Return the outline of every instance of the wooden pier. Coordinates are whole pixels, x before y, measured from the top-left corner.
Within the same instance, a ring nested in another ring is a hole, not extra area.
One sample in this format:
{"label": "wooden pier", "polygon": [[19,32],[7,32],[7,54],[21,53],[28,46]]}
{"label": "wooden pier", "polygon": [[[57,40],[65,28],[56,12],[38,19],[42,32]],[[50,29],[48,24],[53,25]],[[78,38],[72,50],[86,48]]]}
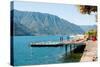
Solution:
{"label": "wooden pier", "polygon": [[62,47],[64,45],[62,44],[58,43],[60,44],[47,44],[49,45],[45,44],[32,44],[31,47]]}
{"label": "wooden pier", "polygon": [[31,43],[31,47],[59,47],[69,45],[85,45],[84,40],[76,41],[70,40],[72,41],[63,40],[65,41],[59,42],[45,42],[35,43]]}
{"label": "wooden pier", "polygon": [[[69,52],[70,53],[79,46],[86,45],[84,42],[84,40],[77,41],[69,40],[71,41],[65,40],[61,42],[49,42],[45,43],[47,42],[35,43],[31,43],[31,47],[65,47],[65,51],[67,55],[68,50]],[[68,48],[69,46],[69,49]]]}
{"label": "wooden pier", "polygon": [[48,41],[50,42],[43,42],[35,43],[31,43],[31,47],[59,47],[63,46],[63,43],[61,42],[52,42]]}

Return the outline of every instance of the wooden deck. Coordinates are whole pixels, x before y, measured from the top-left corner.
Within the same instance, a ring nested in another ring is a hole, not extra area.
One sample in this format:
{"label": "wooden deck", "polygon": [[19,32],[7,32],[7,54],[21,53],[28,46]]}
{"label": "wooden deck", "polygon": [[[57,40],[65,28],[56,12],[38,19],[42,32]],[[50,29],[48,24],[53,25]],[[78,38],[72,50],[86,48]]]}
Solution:
{"label": "wooden deck", "polygon": [[77,41],[69,40],[71,41],[65,40],[57,43],[55,42],[56,43],[52,42],[47,43],[49,42],[45,43],[31,43],[31,47],[59,47],[67,45],[85,45],[84,40]]}
{"label": "wooden deck", "polygon": [[31,47],[62,47],[64,45],[59,43],[57,44],[47,44],[49,45],[45,44],[32,44]]}
{"label": "wooden deck", "polygon": [[83,55],[80,60],[80,62],[84,62],[85,60],[85,62],[96,61],[97,59],[97,41],[86,41],[86,46],[84,50]]}

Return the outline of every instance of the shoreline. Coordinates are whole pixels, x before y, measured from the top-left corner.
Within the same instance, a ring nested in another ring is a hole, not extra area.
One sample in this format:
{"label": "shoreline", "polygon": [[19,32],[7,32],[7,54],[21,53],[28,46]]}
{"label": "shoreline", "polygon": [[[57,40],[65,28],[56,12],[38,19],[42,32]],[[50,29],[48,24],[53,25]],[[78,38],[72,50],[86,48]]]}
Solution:
{"label": "shoreline", "polygon": [[86,46],[83,52],[83,54],[80,60],[80,62],[87,62],[96,61],[97,59],[97,41],[93,41],[90,40],[85,42],[86,44]]}

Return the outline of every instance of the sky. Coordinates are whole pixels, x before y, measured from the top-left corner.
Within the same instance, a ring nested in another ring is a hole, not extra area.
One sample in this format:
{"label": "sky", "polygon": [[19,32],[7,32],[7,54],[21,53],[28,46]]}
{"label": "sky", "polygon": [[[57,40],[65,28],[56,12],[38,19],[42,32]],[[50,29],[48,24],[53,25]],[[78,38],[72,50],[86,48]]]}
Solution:
{"label": "sky", "polygon": [[94,15],[92,13],[91,15],[85,14],[81,14],[79,11],[79,10],[76,5],[66,4],[62,4],[48,3],[34,2],[28,2],[18,1],[14,1],[14,9],[22,11],[28,11],[35,12],[48,13],[54,15],[55,15],[68,21],[77,25],[92,25],[96,24],[96,19]]}

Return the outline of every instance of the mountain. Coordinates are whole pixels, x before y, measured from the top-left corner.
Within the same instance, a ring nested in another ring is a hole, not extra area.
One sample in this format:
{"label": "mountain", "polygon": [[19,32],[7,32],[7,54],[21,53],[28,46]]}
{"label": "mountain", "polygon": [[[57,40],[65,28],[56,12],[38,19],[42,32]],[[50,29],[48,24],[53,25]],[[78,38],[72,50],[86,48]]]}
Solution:
{"label": "mountain", "polygon": [[16,10],[12,10],[11,13],[11,20],[13,17],[13,28],[14,26],[13,32],[15,36],[23,35],[27,35],[27,36],[32,35],[36,36],[34,35],[65,35],[78,34],[82,34],[84,31],[80,28],[81,27],[76,25],[72,23],[71,23],[68,21],[61,18],[57,16],[45,13],[35,12],[20,11]]}
{"label": "mountain", "polygon": [[23,25],[21,24],[13,23],[13,35],[21,36],[26,35],[32,35],[28,28],[27,28]]}
{"label": "mountain", "polygon": [[98,27],[95,25],[80,25],[81,28],[86,32],[92,29],[96,29]]}

